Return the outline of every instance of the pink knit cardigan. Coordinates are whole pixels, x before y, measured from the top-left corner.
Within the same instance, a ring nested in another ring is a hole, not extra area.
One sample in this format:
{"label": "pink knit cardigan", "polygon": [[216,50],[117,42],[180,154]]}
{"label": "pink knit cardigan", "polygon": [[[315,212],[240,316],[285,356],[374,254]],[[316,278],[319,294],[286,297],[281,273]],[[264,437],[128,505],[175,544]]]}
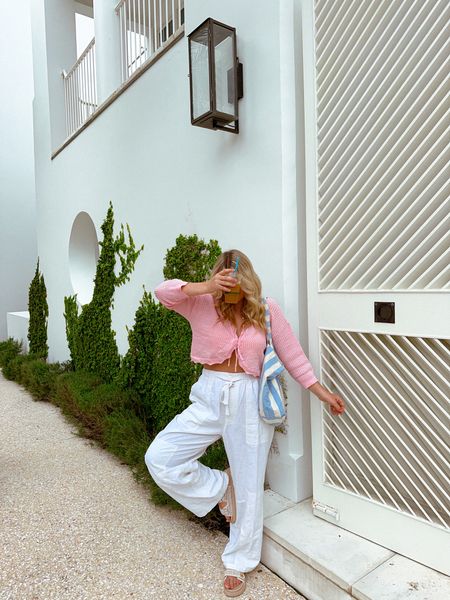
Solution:
{"label": "pink knit cardigan", "polygon": [[[264,332],[253,326],[243,329],[238,337],[235,327],[228,321],[220,321],[214,305],[214,300],[211,294],[189,296],[183,292],[182,287],[188,283],[180,279],[165,280],[155,288],[155,294],[159,301],[167,308],[175,311],[185,317],[191,325],[192,333],[191,361],[205,365],[222,363],[236,350],[239,363],[246,373],[259,377],[261,371],[266,340]],[[271,297],[267,299],[271,315],[273,345],[280,359],[293,378],[306,389],[318,381],[312,367],[290,325],[275,300]]]}

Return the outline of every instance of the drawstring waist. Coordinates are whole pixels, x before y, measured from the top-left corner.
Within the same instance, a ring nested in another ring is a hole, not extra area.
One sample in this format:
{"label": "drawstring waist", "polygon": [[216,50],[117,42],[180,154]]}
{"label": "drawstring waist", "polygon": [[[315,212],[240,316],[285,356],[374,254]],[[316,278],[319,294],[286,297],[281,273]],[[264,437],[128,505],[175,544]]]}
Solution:
{"label": "drawstring waist", "polygon": [[244,372],[228,372],[209,370],[204,368],[202,371],[202,377],[224,381],[220,394],[220,401],[225,407],[225,415],[230,416],[229,405],[231,390],[235,382],[245,380],[250,381],[254,381],[258,378]]}
{"label": "drawstring waist", "polygon": [[226,383],[225,383],[222,389],[220,398],[220,402],[224,404],[225,408],[225,413],[228,417],[230,414],[229,407],[229,403],[231,387],[234,385],[234,381],[230,381]]}

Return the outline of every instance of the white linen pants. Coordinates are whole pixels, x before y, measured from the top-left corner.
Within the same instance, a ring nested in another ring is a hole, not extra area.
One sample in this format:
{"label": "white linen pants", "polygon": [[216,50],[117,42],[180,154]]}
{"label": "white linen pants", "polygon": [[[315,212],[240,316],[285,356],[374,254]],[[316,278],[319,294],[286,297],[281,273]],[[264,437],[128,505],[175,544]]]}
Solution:
{"label": "white linen pants", "polygon": [[230,524],[229,540],[222,555],[222,561],[225,567],[247,572],[255,568],[260,560],[263,532],[263,498],[265,469],[274,431],[274,426],[263,422],[258,413],[258,378],[244,373],[229,373],[203,369],[201,376],[191,389],[189,407],[175,417],[154,439],[146,451],[145,460],[148,469],[157,485],[182,505],[199,517],[206,515],[222,498],[228,485],[228,475],[223,471],[209,468],[198,461],[209,445],[222,437],[229,462],[235,490],[237,513],[236,522]]}

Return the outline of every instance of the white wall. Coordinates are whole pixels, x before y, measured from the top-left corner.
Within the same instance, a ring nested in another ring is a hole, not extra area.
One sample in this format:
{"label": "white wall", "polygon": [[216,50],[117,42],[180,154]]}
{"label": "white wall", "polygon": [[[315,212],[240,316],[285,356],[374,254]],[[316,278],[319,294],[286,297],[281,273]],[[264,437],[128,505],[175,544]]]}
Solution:
{"label": "white wall", "polygon": [[[216,0],[186,0],[186,34],[210,16],[237,28],[239,57],[244,66],[244,97],[240,102],[240,131],[239,135],[193,127],[190,123],[187,36],[181,40],[135,82],[84,131],[52,160],[49,124],[52,118],[47,108],[55,103],[47,95],[55,90],[45,84],[47,63],[54,69],[71,67],[63,61],[70,55],[71,39],[59,57],[45,55],[44,32],[44,6],[49,15],[56,0],[33,0],[34,6],[35,72],[40,75],[35,87],[40,98],[34,117],[43,126],[36,131],[37,192],[39,203],[38,243],[49,299],[49,360],[66,360],[69,356],[65,334],[63,296],[73,293],[69,274],[68,247],[72,224],[80,211],[86,211],[93,219],[100,240],[100,227],[111,199],[114,207],[117,232],[120,223],[128,222],[137,245],[146,244],[130,282],[116,292],[113,320],[120,352],[127,351],[126,325],[131,326],[142,294],[142,284],[150,291],[163,279],[162,268],[166,250],[174,245],[177,234],[196,234],[205,239],[216,238],[224,250],[236,246],[248,254],[262,279],[265,294],[274,296],[284,308],[296,331],[304,306],[299,307],[299,247],[296,205],[297,199],[295,93],[292,1],[281,15],[278,2],[261,3],[256,12],[254,5],[233,0],[226,3]],[[302,445],[303,439],[299,385],[291,384],[290,441],[279,440],[284,445],[282,460],[295,466],[306,455]],[[292,499],[302,499],[297,473],[287,477],[285,472],[277,487]],[[57,22],[47,19],[47,37],[64,41],[61,31],[52,34]],[[69,23],[72,6],[69,1],[61,22]],[[53,40],[47,47],[52,54],[56,46]],[[306,352],[307,339],[301,338]]]}
{"label": "white wall", "polygon": [[[282,288],[280,194],[281,190],[279,69],[278,6],[272,2],[254,18],[252,10],[216,2],[196,1],[186,3],[187,32],[209,15],[238,27],[238,54],[244,65],[244,99],[240,101],[241,131],[239,135],[193,127],[190,123],[189,102],[187,37],[185,37],[129,88],[80,135],[54,159],[50,161],[48,131],[42,133],[43,140],[36,140],[37,162],[39,166],[37,189],[39,204],[39,246],[49,294],[49,328],[50,358],[59,359],[68,357],[63,316],[63,297],[72,292],[69,278],[68,245],[72,223],[79,212],[85,210],[93,219],[99,233],[110,199],[114,204],[116,223],[129,222],[136,244],[145,243],[145,250],[138,261],[131,282],[118,290],[114,316],[120,350],[126,351],[126,323],[131,324],[142,292],[142,282],[151,290],[161,279],[164,255],[179,233],[196,233],[205,239],[216,238],[223,248],[235,246],[248,252],[266,285],[266,291],[279,296]],[[273,237],[273,246],[269,251],[264,247],[268,237]],[[271,31],[263,43],[261,34]],[[48,61],[56,68],[56,57]]]}
{"label": "white wall", "polygon": [[32,115],[33,83],[31,33],[28,0],[22,0],[15,2],[1,2],[0,39],[0,67],[2,78],[0,103],[0,340],[7,338],[6,312],[28,310],[28,288],[35,271],[37,258],[33,150],[33,124]]}

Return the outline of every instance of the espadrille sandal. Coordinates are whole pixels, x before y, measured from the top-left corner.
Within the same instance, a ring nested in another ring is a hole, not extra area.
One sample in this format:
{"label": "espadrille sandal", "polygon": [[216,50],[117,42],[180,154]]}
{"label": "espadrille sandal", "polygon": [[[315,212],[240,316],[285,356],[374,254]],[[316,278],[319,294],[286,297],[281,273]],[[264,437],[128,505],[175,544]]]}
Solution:
{"label": "espadrille sandal", "polygon": [[[228,522],[233,523],[236,521],[236,503],[234,489],[233,481],[231,476],[231,472],[230,467],[224,470],[228,475],[229,480],[229,484],[225,493],[223,497],[219,502],[219,509],[222,514],[226,517]],[[220,503],[226,503],[222,508],[220,505]]]}
{"label": "espadrille sandal", "polygon": [[240,595],[244,592],[246,587],[245,574],[235,569],[227,568],[224,573],[224,582],[227,577],[231,576],[235,577],[240,580],[240,584],[231,589],[224,586],[224,592],[227,597],[236,597]]}

